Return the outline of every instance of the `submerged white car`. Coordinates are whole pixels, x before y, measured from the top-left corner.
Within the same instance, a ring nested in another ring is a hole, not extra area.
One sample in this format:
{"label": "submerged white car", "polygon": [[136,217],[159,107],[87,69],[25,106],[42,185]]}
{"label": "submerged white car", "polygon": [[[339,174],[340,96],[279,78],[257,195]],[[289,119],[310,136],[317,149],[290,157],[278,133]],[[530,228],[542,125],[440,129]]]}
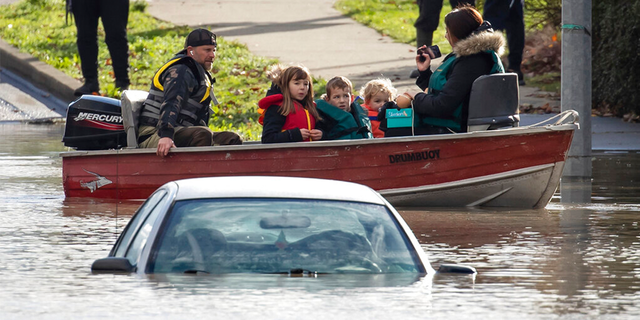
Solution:
{"label": "submerged white car", "polygon": [[142,274],[163,273],[225,274],[234,273],[296,274],[342,274],[347,273],[370,274],[403,273],[426,274],[434,272],[416,238],[396,210],[374,190],[363,185],[339,181],[305,178],[279,177],[218,177],[180,180],[167,183],[154,192],[138,210],[120,236],[107,258],[96,260],[91,267],[94,272],[133,272]]}

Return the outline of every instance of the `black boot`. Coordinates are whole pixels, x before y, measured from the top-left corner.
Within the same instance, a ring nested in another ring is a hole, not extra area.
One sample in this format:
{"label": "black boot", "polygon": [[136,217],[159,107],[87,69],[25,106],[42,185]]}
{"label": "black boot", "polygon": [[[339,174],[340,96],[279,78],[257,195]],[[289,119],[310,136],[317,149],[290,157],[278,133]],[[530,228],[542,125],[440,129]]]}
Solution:
{"label": "black boot", "polygon": [[130,80],[128,79],[124,80],[120,80],[116,79],[115,84],[116,89],[120,90],[118,91],[123,91],[128,90],[130,84]]}
{"label": "black boot", "polygon": [[79,96],[87,94],[92,95],[90,94],[99,95],[99,83],[97,79],[85,79],[85,83],[80,87],[75,90],[74,93],[75,96]]}
{"label": "black boot", "polygon": [[507,72],[516,73],[518,77],[518,80],[519,86],[523,86],[526,85],[522,71],[518,69],[514,70],[515,69],[508,69]]}

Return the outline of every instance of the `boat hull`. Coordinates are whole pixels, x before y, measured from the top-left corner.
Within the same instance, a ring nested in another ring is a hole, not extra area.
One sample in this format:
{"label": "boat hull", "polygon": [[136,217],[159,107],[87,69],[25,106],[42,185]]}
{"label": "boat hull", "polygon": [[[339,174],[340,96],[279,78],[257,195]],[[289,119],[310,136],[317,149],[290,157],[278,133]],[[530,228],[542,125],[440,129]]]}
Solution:
{"label": "boat hull", "polygon": [[395,206],[420,207],[443,206],[451,207],[468,206],[488,206],[534,208],[545,207],[558,185],[576,124],[566,124],[554,126],[487,131],[445,135],[378,139],[278,144],[247,144],[239,146],[223,146],[174,149],[166,158],[155,156],[155,149],[128,149],[101,151],[80,151],[63,153],[63,183],[66,197],[88,197],[108,199],[144,199],[160,186],[168,181],[187,178],[211,176],[289,176],[323,178],[356,182],[366,185],[378,191]]}

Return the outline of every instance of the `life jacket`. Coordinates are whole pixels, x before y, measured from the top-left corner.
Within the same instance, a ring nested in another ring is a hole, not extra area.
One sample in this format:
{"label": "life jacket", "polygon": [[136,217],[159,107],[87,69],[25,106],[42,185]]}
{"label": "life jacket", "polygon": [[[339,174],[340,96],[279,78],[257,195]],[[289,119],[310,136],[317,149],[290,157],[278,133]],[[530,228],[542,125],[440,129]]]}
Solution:
{"label": "life jacket", "polygon": [[[462,120],[463,102],[455,110],[449,119],[426,117],[421,117],[419,116],[415,118],[415,126],[420,126],[429,125],[448,128],[456,132],[461,132]],[[427,93],[436,96],[440,93],[447,81],[447,74],[456,59],[456,55],[452,55],[444,59],[444,61],[431,76]],[[488,50],[484,52],[490,53],[494,64],[489,74],[498,73],[504,73],[504,68],[500,59],[496,51]]]}
{"label": "life jacket", "polygon": [[355,139],[362,139],[373,138],[373,137],[370,131],[371,125],[367,114],[365,114],[364,110],[355,100],[351,105],[351,112],[347,112],[330,104],[322,99],[317,99],[316,104],[317,108],[325,122],[331,124],[331,126],[325,134],[324,140]]}
{"label": "life jacket", "polygon": [[384,132],[379,128],[380,126],[380,120],[378,120],[378,115],[379,111],[377,111],[370,109],[365,103],[361,106],[367,109],[368,113],[368,118],[371,124],[371,131],[374,138],[380,138],[384,137]]}
{"label": "life jacket", "polygon": [[[310,130],[315,129],[316,120],[299,102],[294,100],[294,105],[295,109],[286,116],[285,124],[283,126],[282,131],[284,131],[296,128],[305,128]],[[258,111],[260,115],[258,121],[263,126],[264,114],[267,109],[271,107],[279,108],[283,101],[283,94],[273,94],[261,99],[258,103],[259,109]]]}
{"label": "life jacket", "polygon": [[164,101],[164,88],[161,80],[166,70],[175,65],[183,64],[189,67],[199,84],[198,88],[195,91],[187,100],[187,104],[180,109],[177,119],[177,123],[182,126],[207,126],[211,114],[210,103],[219,104],[213,93],[213,84],[216,81],[210,75],[202,66],[190,57],[184,54],[178,54],[162,66],[155,74],[153,78],[147,99],[144,101],[139,120],[140,125],[156,126],[160,117],[160,110],[161,106]]}

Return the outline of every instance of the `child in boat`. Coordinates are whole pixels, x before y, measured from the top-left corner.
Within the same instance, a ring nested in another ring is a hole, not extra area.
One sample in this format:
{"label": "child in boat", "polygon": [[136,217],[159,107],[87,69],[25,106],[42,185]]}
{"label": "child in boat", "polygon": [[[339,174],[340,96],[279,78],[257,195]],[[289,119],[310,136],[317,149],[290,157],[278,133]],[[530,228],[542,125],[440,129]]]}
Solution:
{"label": "child in boat", "polygon": [[358,103],[354,101],[352,93],[353,88],[350,80],[345,77],[338,76],[329,80],[326,85],[326,92],[321,99],[316,100],[317,107],[320,114],[323,119],[318,125],[325,134],[324,140],[373,138],[370,132],[370,123],[364,110]]}
{"label": "child in boat", "polygon": [[261,99],[258,104],[260,116],[259,121],[263,126],[262,143],[313,141],[322,140],[323,132],[316,128],[316,122],[321,119],[313,100],[313,88],[309,70],[302,66],[292,66],[286,67],[276,66],[269,74],[273,82],[265,98]]}
{"label": "child in boat", "polygon": [[380,122],[378,119],[378,114],[383,105],[389,101],[393,101],[397,91],[392,84],[390,79],[386,78],[378,78],[368,82],[360,89],[360,95],[364,100],[362,107],[366,108],[371,123],[372,133],[375,138],[382,138],[385,134],[380,128]]}

